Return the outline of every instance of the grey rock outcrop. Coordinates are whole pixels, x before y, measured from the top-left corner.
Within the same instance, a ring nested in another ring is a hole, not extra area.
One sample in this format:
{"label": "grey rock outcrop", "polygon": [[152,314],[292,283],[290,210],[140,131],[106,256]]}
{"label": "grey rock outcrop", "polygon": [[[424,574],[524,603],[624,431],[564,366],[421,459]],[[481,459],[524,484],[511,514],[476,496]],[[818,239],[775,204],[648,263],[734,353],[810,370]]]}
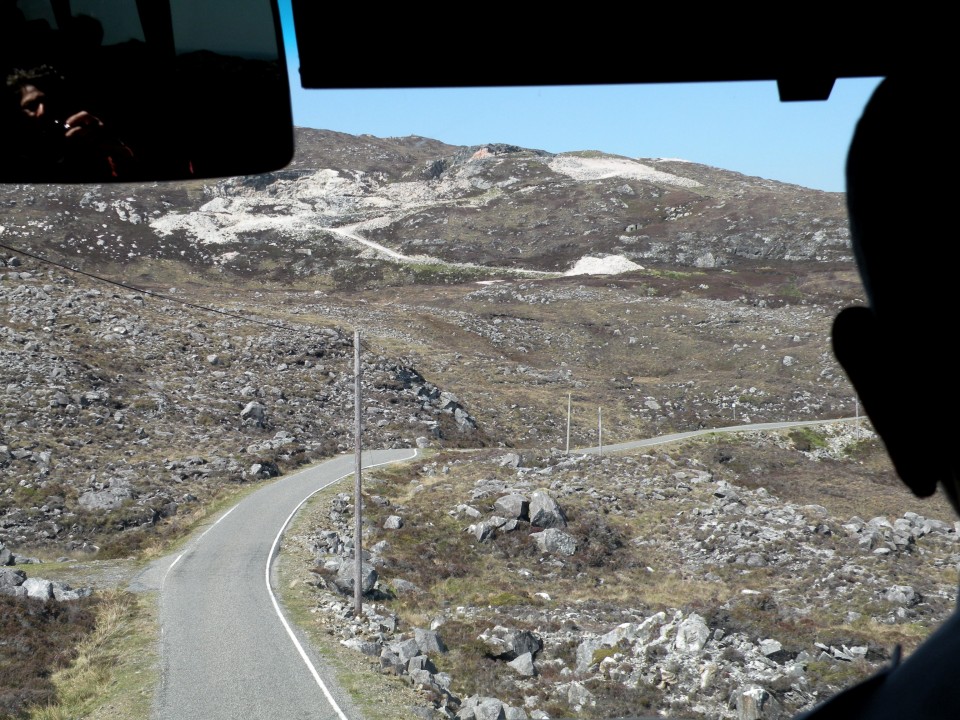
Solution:
{"label": "grey rock outcrop", "polygon": [[530,521],[529,512],[530,502],[528,498],[523,495],[514,493],[498,498],[494,503],[494,512],[507,518]]}
{"label": "grey rock outcrop", "polygon": [[495,658],[503,660],[514,660],[523,654],[529,654],[534,658],[543,648],[543,640],[530,631],[513,629],[503,626],[496,626],[481,633],[478,639],[486,645],[489,655]]}
{"label": "grey rock outcrop", "polygon": [[[353,558],[343,559],[339,566],[336,573],[335,580],[336,585],[343,591],[347,593],[353,593],[356,575],[356,570]],[[372,591],[377,583],[378,575],[377,570],[372,566],[366,563],[362,563],[361,567],[360,588],[362,593],[366,594]]]}
{"label": "grey rock outcrop", "polygon": [[565,556],[573,556],[577,551],[578,546],[576,539],[570,534],[556,528],[550,527],[542,531],[532,535],[541,551],[547,553]]}
{"label": "grey rock outcrop", "polygon": [[529,516],[531,525],[547,528],[565,528],[567,524],[566,514],[556,501],[545,490],[536,490],[531,495],[529,505]]}

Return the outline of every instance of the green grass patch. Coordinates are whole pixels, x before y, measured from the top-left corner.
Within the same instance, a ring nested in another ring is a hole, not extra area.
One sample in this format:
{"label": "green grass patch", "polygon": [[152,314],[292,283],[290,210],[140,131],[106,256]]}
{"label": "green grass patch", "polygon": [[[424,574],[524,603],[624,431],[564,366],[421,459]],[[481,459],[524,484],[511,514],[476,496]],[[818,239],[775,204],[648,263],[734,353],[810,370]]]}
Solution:
{"label": "green grass patch", "polygon": [[824,435],[812,427],[800,427],[790,431],[789,436],[793,442],[796,449],[804,452],[808,452],[815,449],[824,449],[828,447],[827,441]]}

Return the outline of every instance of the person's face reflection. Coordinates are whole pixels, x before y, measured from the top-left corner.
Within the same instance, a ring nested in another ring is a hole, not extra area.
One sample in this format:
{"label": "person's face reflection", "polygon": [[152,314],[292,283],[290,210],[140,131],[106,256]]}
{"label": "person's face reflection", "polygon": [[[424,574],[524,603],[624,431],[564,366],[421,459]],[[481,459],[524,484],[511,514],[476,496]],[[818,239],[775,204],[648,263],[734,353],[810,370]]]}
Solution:
{"label": "person's face reflection", "polygon": [[20,108],[26,117],[36,120],[42,119],[47,113],[47,100],[46,95],[43,91],[32,85],[26,85],[21,90]]}

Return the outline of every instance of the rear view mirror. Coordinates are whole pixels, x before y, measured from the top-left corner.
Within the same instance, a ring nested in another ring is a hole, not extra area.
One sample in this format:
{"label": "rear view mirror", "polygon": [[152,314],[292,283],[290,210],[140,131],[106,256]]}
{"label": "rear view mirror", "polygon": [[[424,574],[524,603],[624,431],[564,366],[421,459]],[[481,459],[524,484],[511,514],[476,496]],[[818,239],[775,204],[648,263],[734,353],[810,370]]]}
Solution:
{"label": "rear view mirror", "polygon": [[293,129],[289,86],[276,0],[0,0],[0,182],[31,183],[90,183],[193,179],[262,173],[286,166],[293,156]]}

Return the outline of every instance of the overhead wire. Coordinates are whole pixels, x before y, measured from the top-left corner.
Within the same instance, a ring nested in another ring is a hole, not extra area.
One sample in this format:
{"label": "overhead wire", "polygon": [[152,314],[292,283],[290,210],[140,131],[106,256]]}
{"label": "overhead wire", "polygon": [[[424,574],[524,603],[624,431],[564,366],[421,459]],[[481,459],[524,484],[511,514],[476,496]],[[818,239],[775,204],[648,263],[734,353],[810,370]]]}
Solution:
{"label": "overhead wire", "polygon": [[[19,248],[0,242],[0,248],[55,267],[62,270],[84,276],[97,282],[115,286],[130,291],[156,298],[163,301],[174,303],[200,311],[212,313],[249,323],[302,335],[318,335],[308,331],[291,327],[282,323],[264,321],[237,313],[193,302],[126,283],[70,266],[65,264]],[[379,352],[361,339],[360,344],[361,348],[373,353]],[[350,346],[353,347],[353,338],[350,338]]]}

